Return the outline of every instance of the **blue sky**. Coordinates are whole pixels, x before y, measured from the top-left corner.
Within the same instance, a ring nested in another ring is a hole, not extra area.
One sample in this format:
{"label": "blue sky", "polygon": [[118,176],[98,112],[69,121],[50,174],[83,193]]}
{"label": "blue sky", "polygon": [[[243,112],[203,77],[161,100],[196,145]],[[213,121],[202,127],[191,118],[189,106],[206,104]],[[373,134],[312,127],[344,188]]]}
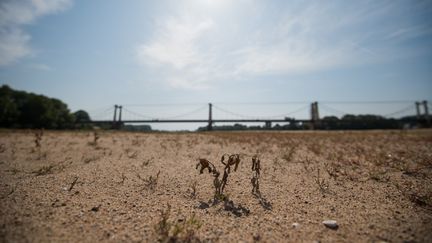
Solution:
{"label": "blue sky", "polygon": [[[169,117],[195,110],[212,101],[223,109],[249,116],[272,116],[298,110],[310,101],[319,101],[340,113],[371,113],[388,114],[404,108],[411,103],[379,104],[354,104],[324,103],[330,101],[432,100],[432,1],[265,1],[243,0],[126,1],[20,0],[0,1],[0,84],[7,84],[14,88],[61,98],[72,110],[83,109],[90,111],[95,118],[109,115],[112,104],[124,104],[127,110],[152,117]],[[178,106],[139,106],[139,104],[183,104]],[[292,116],[303,118],[308,116],[308,108]],[[164,126],[159,128],[190,128],[191,125]],[[229,113],[219,112],[214,115],[223,118],[231,118]],[[206,117],[204,108],[193,117]],[[267,105],[240,105],[252,102]],[[330,110],[322,110],[322,115],[331,114]]]}

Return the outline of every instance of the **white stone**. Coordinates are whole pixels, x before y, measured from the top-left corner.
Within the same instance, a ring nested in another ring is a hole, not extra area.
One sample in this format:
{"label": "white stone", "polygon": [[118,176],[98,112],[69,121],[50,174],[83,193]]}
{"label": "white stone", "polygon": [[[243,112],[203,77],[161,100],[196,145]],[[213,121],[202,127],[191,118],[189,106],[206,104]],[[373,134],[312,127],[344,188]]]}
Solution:
{"label": "white stone", "polygon": [[338,225],[336,221],[334,220],[324,220],[322,223],[327,227],[331,229],[337,229],[338,227]]}
{"label": "white stone", "polygon": [[296,222],[292,224],[293,229],[294,228],[298,228],[300,225],[300,224]]}

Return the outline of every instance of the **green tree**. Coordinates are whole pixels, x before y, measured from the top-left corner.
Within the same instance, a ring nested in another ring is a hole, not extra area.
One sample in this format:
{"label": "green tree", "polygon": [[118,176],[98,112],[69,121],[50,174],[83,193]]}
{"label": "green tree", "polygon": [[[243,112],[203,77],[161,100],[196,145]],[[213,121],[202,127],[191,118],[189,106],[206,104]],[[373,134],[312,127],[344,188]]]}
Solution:
{"label": "green tree", "polygon": [[20,114],[17,105],[14,101],[14,100],[12,96],[13,91],[8,86],[4,85],[0,88],[0,126],[5,127],[9,127],[13,126],[15,122],[18,118]]}
{"label": "green tree", "polygon": [[30,128],[44,128],[59,129],[72,127],[73,123],[73,116],[70,112],[66,104],[57,99],[49,98],[45,96],[21,91],[15,91],[6,85],[0,86],[0,127],[7,127]]}
{"label": "green tree", "polygon": [[84,122],[92,121],[91,120],[89,115],[86,111],[82,110],[79,110],[73,113],[74,117],[74,119],[75,123]]}

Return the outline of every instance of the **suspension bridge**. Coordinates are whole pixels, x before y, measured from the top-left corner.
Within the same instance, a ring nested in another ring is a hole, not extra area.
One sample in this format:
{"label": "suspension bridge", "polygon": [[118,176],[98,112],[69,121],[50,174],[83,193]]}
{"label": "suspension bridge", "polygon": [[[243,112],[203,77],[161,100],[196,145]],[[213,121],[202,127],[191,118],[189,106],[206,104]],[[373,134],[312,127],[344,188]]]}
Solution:
{"label": "suspension bridge", "polygon": [[[214,124],[257,123],[264,124],[265,128],[271,128],[273,124],[287,124],[291,125],[304,124],[308,124],[312,129],[317,128],[323,121],[321,117],[340,117],[350,114],[357,114],[352,111],[354,106],[358,114],[374,114],[386,118],[399,119],[402,117],[412,116],[416,118],[419,123],[430,126],[431,122],[429,111],[429,102],[425,100],[423,101],[376,101],[344,102],[330,101],[310,102],[266,103],[240,103],[176,104],[136,104],[116,105],[105,108],[97,109],[89,112],[92,119],[81,123],[104,124],[116,129],[120,128],[125,124],[181,123],[198,123],[207,124],[207,129],[211,131]],[[255,115],[257,110],[264,114],[260,116]],[[282,111],[278,114],[270,114],[271,111]],[[390,111],[386,114],[378,114],[383,111]],[[258,109],[262,106],[266,106],[266,108]],[[341,110],[345,108],[350,111]],[[282,112],[287,110],[291,109],[287,112]]]}

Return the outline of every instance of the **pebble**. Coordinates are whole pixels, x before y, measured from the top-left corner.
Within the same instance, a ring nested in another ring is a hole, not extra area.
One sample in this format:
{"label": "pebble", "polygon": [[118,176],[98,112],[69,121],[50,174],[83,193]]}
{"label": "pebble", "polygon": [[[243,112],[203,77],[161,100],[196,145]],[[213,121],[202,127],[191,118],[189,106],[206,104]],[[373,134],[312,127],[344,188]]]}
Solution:
{"label": "pebble", "polygon": [[328,228],[336,230],[339,227],[336,221],[334,220],[324,220],[322,223]]}
{"label": "pebble", "polygon": [[294,228],[298,228],[300,225],[300,224],[296,222],[292,224],[293,229]]}

